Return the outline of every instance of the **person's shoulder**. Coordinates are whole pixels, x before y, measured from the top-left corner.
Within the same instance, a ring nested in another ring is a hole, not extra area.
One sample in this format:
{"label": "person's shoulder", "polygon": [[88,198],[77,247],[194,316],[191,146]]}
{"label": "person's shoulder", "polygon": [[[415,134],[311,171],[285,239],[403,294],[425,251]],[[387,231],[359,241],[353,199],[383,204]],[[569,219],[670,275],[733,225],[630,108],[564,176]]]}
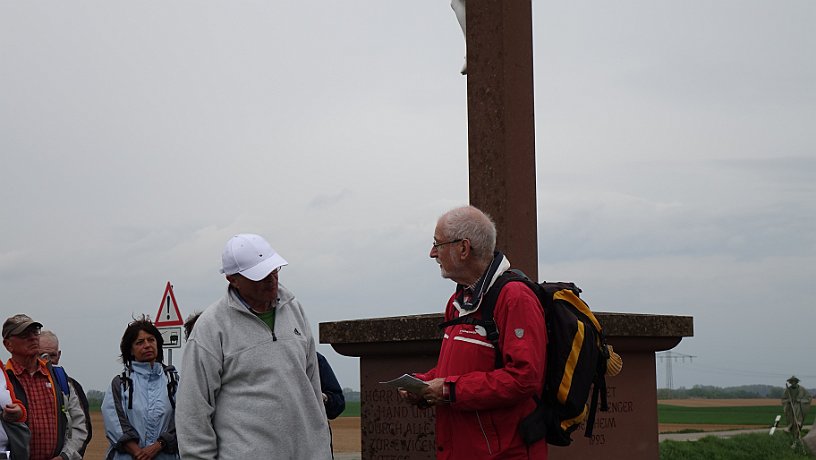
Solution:
{"label": "person's shoulder", "polygon": [[109,391],[112,386],[118,386],[120,383],[122,378],[122,374],[120,373],[114,375],[111,380],[111,386],[107,387]]}
{"label": "person's shoulder", "polygon": [[517,282],[513,281],[506,284],[502,289],[496,301],[494,314],[497,318],[512,313],[516,314],[535,315],[539,312],[544,312],[540,301],[534,292],[523,282]]}
{"label": "person's shoulder", "polygon": [[538,299],[535,293],[525,282],[519,281],[512,281],[505,284],[501,291],[499,299],[502,300],[534,300],[538,303]]}
{"label": "person's shoulder", "polygon": [[200,326],[208,327],[212,327],[213,325],[217,325],[223,322],[223,317],[228,314],[232,307],[230,306],[229,293],[203,310],[195,324],[193,330],[199,329]]}

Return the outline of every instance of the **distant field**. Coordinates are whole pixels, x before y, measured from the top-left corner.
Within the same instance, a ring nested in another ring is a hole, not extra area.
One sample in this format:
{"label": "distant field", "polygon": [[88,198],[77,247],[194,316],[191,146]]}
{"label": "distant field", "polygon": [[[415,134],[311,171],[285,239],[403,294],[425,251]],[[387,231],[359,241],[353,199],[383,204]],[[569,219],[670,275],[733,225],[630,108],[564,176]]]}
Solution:
{"label": "distant field", "polygon": [[781,408],[781,404],[779,399],[670,399],[666,400],[658,400],[658,404],[687,407],[727,407],[750,406],[775,406]]}
{"label": "distant field", "polygon": [[[771,426],[776,416],[782,414],[782,408],[779,400],[773,399],[743,399],[741,400],[662,400],[658,402],[658,419],[660,424],[746,425]],[[805,426],[813,423],[816,411],[809,411],[805,418]]]}
{"label": "distant field", "polygon": [[348,402],[347,400],[346,405],[344,412],[339,417],[360,417],[360,401],[352,402]]}

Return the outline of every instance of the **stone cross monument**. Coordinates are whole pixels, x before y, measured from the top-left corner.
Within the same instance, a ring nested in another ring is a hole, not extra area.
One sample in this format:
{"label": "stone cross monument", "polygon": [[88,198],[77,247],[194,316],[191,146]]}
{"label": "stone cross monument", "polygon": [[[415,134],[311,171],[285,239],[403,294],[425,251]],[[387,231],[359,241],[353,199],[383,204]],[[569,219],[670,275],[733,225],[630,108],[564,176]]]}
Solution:
{"label": "stone cross monument", "polygon": [[[497,247],[506,253],[514,267],[522,270],[532,279],[537,280],[537,223],[533,101],[532,23],[531,0],[453,0],[454,10],[466,33],[470,202],[492,216],[497,225]],[[431,460],[436,457],[434,409],[421,410],[401,402],[394,390],[379,383],[407,372],[429,369],[437,360],[442,334],[437,325],[443,320],[442,313],[437,314],[365,319],[320,324],[320,342],[331,344],[339,354],[360,357],[361,403],[361,459],[366,460]],[[659,457],[655,352],[673,348],[685,337],[693,336],[692,317],[596,312],[611,344],[627,363],[624,372],[607,380],[610,412],[599,412],[591,439],[582,436],[583,427],[574,435],[572,447],[563,448],[550,447],[550,460],[593,458],[624,460]]]}
{"label": "stone cross monument", "polygon": [[469,173],[470,203],[492,216],[497,226],[497,247],[506,253],[513,266],[522,270],[533,280],[537,280],[537,228],[535,138],[533,85],[532,16],[530,0],[467,0],[466,18]]}

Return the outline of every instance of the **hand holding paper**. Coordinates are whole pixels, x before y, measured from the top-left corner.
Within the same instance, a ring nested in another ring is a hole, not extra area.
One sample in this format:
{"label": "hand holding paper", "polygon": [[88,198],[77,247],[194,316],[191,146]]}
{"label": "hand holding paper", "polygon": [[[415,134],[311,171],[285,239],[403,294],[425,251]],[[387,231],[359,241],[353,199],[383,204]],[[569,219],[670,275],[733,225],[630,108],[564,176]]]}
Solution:
{"label": "hand holding paper", "polygon": [[422,396],[424,388],[428,386],[427,383],[409,374],[404,374],[401,376],[392,380],[381,382],[379,383],[392,386],[398,389],[403,389],[412,393],[418,396]]}

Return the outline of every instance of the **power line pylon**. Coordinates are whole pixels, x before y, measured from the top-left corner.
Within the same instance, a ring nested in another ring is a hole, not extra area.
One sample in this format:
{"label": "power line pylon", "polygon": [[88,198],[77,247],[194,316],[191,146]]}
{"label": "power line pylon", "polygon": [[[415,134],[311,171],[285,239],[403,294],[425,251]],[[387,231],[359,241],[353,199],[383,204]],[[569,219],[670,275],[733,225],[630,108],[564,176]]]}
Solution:
{"label": "power line pylon", "polygon": [[672,363],[681,359],[683,363],[688,359],[690,363],[696,356],[679,353],[669,350],[663,353],[657,354],[658,358],[663,362],[665,361],[666,367],[665,376],[666,382],[666,387],[670,390],[674,390],[673,381],[673,367]]}

